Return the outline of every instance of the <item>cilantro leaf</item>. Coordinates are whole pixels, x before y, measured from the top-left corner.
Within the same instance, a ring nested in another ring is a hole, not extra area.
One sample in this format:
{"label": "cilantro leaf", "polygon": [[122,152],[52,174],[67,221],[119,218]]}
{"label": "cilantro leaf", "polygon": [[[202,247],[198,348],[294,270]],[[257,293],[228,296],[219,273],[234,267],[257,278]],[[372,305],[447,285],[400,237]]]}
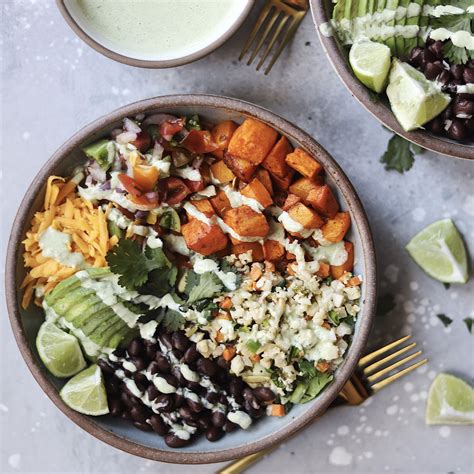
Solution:
{"label": "cilantro leaf", "polygon": [[306,359],[301,359],[298,363],[298,367],[300,371],[304,374],[304,376],[310,377],[314,377],[316,374],[316,370],[313,362],[309,361]]}
{"label": "cilantro leaf", "polygon": [[388,143],[387,149],[382,157],[381,156],[380,162],[385,164],[385,170],[395,170],[400,173],[410,170],[414,162],[414,154],[411,147],[411,143],[400,136],[394,134]]}
{"label": "cilantro leaf", "polygon": [[340,316],[338,312],[334,310],[330,310],[332,311],[329,311],[328,318],[332,325],[334,326],[338,326],[340,323]]}
{"label": "cilantro leaf", "polygon": [[443,323],[444,327],[448,327],[453,321],[452,319],[444,314],[437,314],[438,319]]}
{"label": "cilantro leaf", "polygon": [[206,272],[200,275],[198,284],[193,287],[189,293],[188,300],[190,304],[202,299],[212,298],[213,297],[220,293],[223,287],[222,283],[218,277],[214,273],[210,272]]}
{"label": "cilantro leaf", "polygon": [[147,283],[144,287],[140,288],[140,292],[144,294],[150,294],[155,296],[162,297],[173,290],[175,285],[178,272],[178,270],[175,266],[170,268],[152,270],[149,274]]}
{"label": "cilantro leaf", "polygon": [[172,332],[180,329],[185,322],[185,318],[177,311],[167,308],[159,308],[151,312],[153,319],[157,321],[157,323],[169,332]]}
{"label": "cilantro leaf", "polygon": [[381,316],[384,316],[390,313],[396,306],[395,298],[390,292],[379,297],[377,303],[377,314]]}
{"label": "cilantro leaf", "polygon": [[323,389],[333,378],[332,374],[326,373],[318,373],[317,375],[310,379],[309,384],[307,388],[305,393],[301,399],[301,403],[305,403],[315,398]]}
{"label": "cilantro leaf", "polygon": [[171,268],[171,263],[166,256],[161,248],[155,248],[147,247],[145,250],[146,262],[146,266],[149,272],[150,271],[157,269],[167,268]]}
{"label": "cilantro leaf", "polygon": [[474,323],[474,319],[470,317],[466,317],[468,318],[464,318],[463,321],[466,325],[467,328],[470,334],[471,333],[472,335],[472,328]]}

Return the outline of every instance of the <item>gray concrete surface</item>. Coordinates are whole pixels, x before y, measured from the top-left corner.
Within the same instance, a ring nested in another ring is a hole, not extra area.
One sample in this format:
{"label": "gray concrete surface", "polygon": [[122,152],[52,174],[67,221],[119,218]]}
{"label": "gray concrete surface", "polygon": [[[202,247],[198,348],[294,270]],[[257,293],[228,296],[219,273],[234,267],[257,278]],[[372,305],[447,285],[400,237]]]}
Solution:
{"label": "gray concrete surface", "polygon": [[[332,153],[355,184],[368,212],[377,245],[381,294],[394,294],[398,305],[392,314],[376,319],[371,346],[410,332],[429,358],[431,363],[373,397],[361,408],[336,408],[248,472],[255,473],[417,472],[474,472],[474,435],[472,427],[427,427],[424,422],[425,401],[430,382],[439,371],[454,372],[474,382],[473,339],[461,319],[474,316],[473,283],[448,289],[428,277],[410,259],[403,247],[415,232],[438,218],[453,217],[470,248],[474,250],[474,218],[473,163],[453,160],[430,153],[417,157],[414,167],[404,175],[385,171],[379,160],[390,134],[353,100],[334,74],[321,49],[309,15],[305,19],[299,33],[268,78],[235,61],[252,18],[223,48],[199,62],[171,70],[142,70],[118,64],[96,53],[76,38],[60,16],[52,0],[1,0],[1,103],[2,217],[1,230],[3,254],[14,214],[28,184],[53,151],[82,126],[117,107],[133,101],[162,94],[189,92],[204,92],[237,97],[265,106],[307,130]],[[207,465],[191,467],[165,465],[133,457],[99,442],[68,421],[45,396],[28,371],[13,340],[2,295],[0,360],[1,368],[0,410],[1,472],[174,473],[213,473],[218,466]],[[436,317],[437,313],[446,313],[455,321],[445,329]]]}

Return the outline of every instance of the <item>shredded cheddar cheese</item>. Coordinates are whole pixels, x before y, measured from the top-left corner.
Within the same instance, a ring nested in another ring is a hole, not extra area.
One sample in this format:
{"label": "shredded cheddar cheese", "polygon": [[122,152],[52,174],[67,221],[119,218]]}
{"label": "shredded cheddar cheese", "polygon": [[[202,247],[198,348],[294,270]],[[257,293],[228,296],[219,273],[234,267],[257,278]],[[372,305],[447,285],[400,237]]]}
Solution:
{"label": "shredded cheddar cheese", "polygon": [[30,304],[34,291],[38,288],[44,294],[48,293],[61,281],[75,273],[78,269],[74,267],[68,267],[53,259],[43,255],[39,242],[41,234],[49,227],[71,236],[70,251],[81,253],[84,257],[86,264],[95,267],[103,267],[107,265],[105,257],[109,249],[117,243],[118,237],[109,235],[107,224],[107,218],[108,208],[105,213],[101,208],[94,208],[91,202],[83,199],[75,193],[76,184],[73,180],[66,182],[63,177],[52,176],[48,179],[44,201],[44,210],[35,214],[32,221],[30,230],[26,234],[26,238],[23,242],[25,249],[23,256],[26,268],[32,268],[25,277],[21,286],[24,290],[21,307],[25,308]]}

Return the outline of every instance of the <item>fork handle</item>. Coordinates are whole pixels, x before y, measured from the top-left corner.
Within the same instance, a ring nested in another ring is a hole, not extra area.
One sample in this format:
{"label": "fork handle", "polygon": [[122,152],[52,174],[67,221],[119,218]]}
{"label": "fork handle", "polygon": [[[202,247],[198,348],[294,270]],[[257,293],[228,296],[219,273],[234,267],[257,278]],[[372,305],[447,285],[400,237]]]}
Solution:
{"label": "fork handle", "polygon": [[308,8],[308,0],[284,0],[284,4],[285,3],[291,6],[304,10]]}
{"label": "fork handle", "polygon": [[274,446],[274,447],[264,450],[258,452],[241,458],[225,466],[220,470],[216,471],[216,474],[239,474],[243,472],[252,465],[257,462],[263,457],[275,450],[279,445]]}

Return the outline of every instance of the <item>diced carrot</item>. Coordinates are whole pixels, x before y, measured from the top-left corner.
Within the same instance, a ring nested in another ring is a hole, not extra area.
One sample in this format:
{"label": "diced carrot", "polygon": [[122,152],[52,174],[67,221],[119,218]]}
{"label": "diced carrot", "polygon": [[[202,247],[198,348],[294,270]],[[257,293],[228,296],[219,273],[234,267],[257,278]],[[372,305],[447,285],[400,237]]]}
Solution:
{"label": "diced carrot", "polygon": [[233,305],[232,300],[230,297],[226,297],[219,303],[219,307],[222,309],[231,309]]}
{"label": "diced carrot", "polygon": [[273,404],[271,405],[270,406],[270,416],[275,416],[280,417],[285,416],[285,409],[284,405],[280,404]]}
{"label": "diced carrot", "polygon": [[250,275],[251,279],[254,281],[256,281],[260,279],[260,278],[263,274],[260,264],[253,263],[251,268]]}
{"label": "diced carrot", "polygon": [[361,281],[359,277],[357,276],[350,278],[348,282],[347,281],[347,286],[353,287],[354,286],[359,286],[361,283]]}
{"label": "diced carrot", "polygon": [[219,312],[217,316],[216,315],[216,319],[232,321],[232,319],[231,315],[227,312]]}
{"label": "diced carrot", "polygon": [[321,261],[319,263],[319,268],[316,274],[321,278],[327,278],[330,274],[330,266],[328,263]]}
{"label": "diced carrot", "polygon": [[330,364],[326,361],[320,361],[316,364],[316,368],[319,372],[324,373],[328,371],[329,370]]}
{"label": "diced carrot", "polygon": [[221,343],[219,342],[223,342],[224,338],[224,336],[219,329],[216,333],[215,338],[216,342]]}
{"label": "diced carrot", "polygon": [[249,358],[253,361],[252,362],[256,363],[260,361],[261,360],[261,356],[258,354],[254,354]]}
{"label": "diced carrot", "polygon": [[230,362],[228,361],[232,360],[236,353],[236,351],[235,347],[231,346],[226,346],[222,354],[225,361]]}

